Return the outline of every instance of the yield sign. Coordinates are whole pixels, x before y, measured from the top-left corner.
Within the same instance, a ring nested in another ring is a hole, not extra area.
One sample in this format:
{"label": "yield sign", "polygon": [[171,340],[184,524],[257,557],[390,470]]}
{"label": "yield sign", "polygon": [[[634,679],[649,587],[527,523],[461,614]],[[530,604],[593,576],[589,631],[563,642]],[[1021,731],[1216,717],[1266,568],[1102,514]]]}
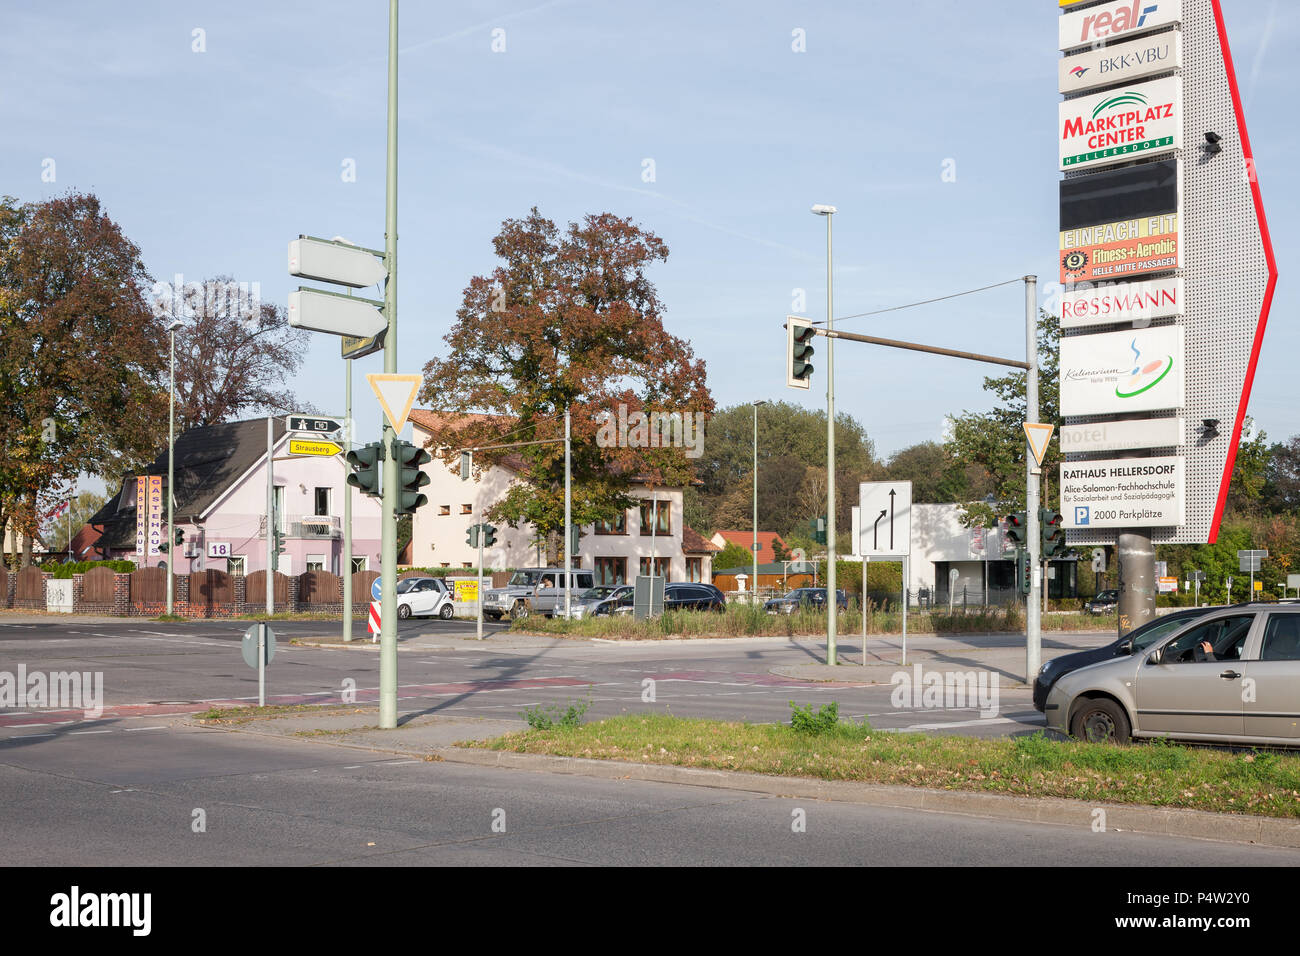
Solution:
{"label": "yield sign", "polygon": [[367,380],[376,395],[388,421],[395,431],[400,432],[404,426],[422,383],[422,376],[417,374],[385,374],[373,373],[367,375]]}
{"label": "yield sign", "polygon": [[1041,467],[1054,431],[1054,426],[1050,424],[1034,423],[1025,422],[1023,426],[1030,449],[1034,456],[1037,465]]}

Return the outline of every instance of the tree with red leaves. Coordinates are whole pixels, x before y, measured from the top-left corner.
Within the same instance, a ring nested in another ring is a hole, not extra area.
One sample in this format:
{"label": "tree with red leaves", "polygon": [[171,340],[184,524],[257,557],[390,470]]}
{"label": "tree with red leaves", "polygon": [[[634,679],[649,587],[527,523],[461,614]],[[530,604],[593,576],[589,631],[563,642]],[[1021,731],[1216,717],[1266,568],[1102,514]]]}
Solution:
{"label": "tree with red leaves", "polygon": [[[693,464],[682,447],[632,447],[608,441],[611,416],[636,420],[636,412],[689,413],[697,424],[713,411],[703,360],[696,359],[688,342],[668,333],[663,324],[664,307],[646,271],[669,256],[661,238],[628,220],[604,212],[570,224],[563,234],[534,207],[526,218],[505,221],[493,244],[502,265],[471,280],[447,341],[446,357],[427,362],[421,403],[442,412],[477,413],[437,437],[440,448],[431,449],[453,468],[462,447],[563,438],[565,407],[572,409],[573,521],[580,525],[611,518],[634,503],[628,492],[633,480],[677,488],[691,481]],[[481,452],[474,462],[479,470],[508,456],[522,465],[519,480],[489,512],[489,517],[516,526],[527,521],[548,543],[549,560],[558,560],[563,526],[564,455],[562,443]]]}

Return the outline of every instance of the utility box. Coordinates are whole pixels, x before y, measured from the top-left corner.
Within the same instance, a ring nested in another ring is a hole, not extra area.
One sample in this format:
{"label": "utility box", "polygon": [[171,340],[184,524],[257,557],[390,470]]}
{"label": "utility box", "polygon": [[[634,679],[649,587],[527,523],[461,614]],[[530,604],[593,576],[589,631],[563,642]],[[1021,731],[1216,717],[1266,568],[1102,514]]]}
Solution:
{"label": "utility box", "polygon": [[46,593],[47,611],[55,613],[72,613],[74,609],[73,592],[73,581],[69,579],[47,579],[46,584]]}

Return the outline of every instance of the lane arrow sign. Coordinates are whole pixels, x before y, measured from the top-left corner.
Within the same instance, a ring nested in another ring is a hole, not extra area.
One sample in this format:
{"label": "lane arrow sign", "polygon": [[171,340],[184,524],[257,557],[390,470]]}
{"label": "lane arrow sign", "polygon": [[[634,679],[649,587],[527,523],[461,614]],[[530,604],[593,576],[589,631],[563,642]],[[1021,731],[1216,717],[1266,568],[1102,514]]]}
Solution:
{"label": "lane arrow sign", "polygon": [[404,426],[423,382],[422,376],[417,374],[394,374],[372,373],[367,375],[367,380],[377,397],[387,419],[395,431],[400,432]]}
{"label": "lane arrow sign", "polygon": [[1038,423],[1024,423],[1023,427],[1027,438],[1028,444],[1038,466],[1041,467],[1044,458],[1048,449],[1054,430],[1054,425]]}
{"label": "lane arrow sign", "polygon": [[322,457],[330,457],[343,453],[343,448],[333,441],[313,439],[291,439],[289,443],[289,454]]}

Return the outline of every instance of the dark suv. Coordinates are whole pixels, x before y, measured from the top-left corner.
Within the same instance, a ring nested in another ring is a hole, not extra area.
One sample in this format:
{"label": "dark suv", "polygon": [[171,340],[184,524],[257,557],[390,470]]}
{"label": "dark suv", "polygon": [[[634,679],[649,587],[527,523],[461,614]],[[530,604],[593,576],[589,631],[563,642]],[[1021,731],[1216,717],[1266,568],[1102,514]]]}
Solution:
{"label": "dark suv", "polygon": [[723,612],[726,607],[725,595],[713,585],[698,583],[668,583],[665,585],[664,604],[665,610],[697,610]]}

